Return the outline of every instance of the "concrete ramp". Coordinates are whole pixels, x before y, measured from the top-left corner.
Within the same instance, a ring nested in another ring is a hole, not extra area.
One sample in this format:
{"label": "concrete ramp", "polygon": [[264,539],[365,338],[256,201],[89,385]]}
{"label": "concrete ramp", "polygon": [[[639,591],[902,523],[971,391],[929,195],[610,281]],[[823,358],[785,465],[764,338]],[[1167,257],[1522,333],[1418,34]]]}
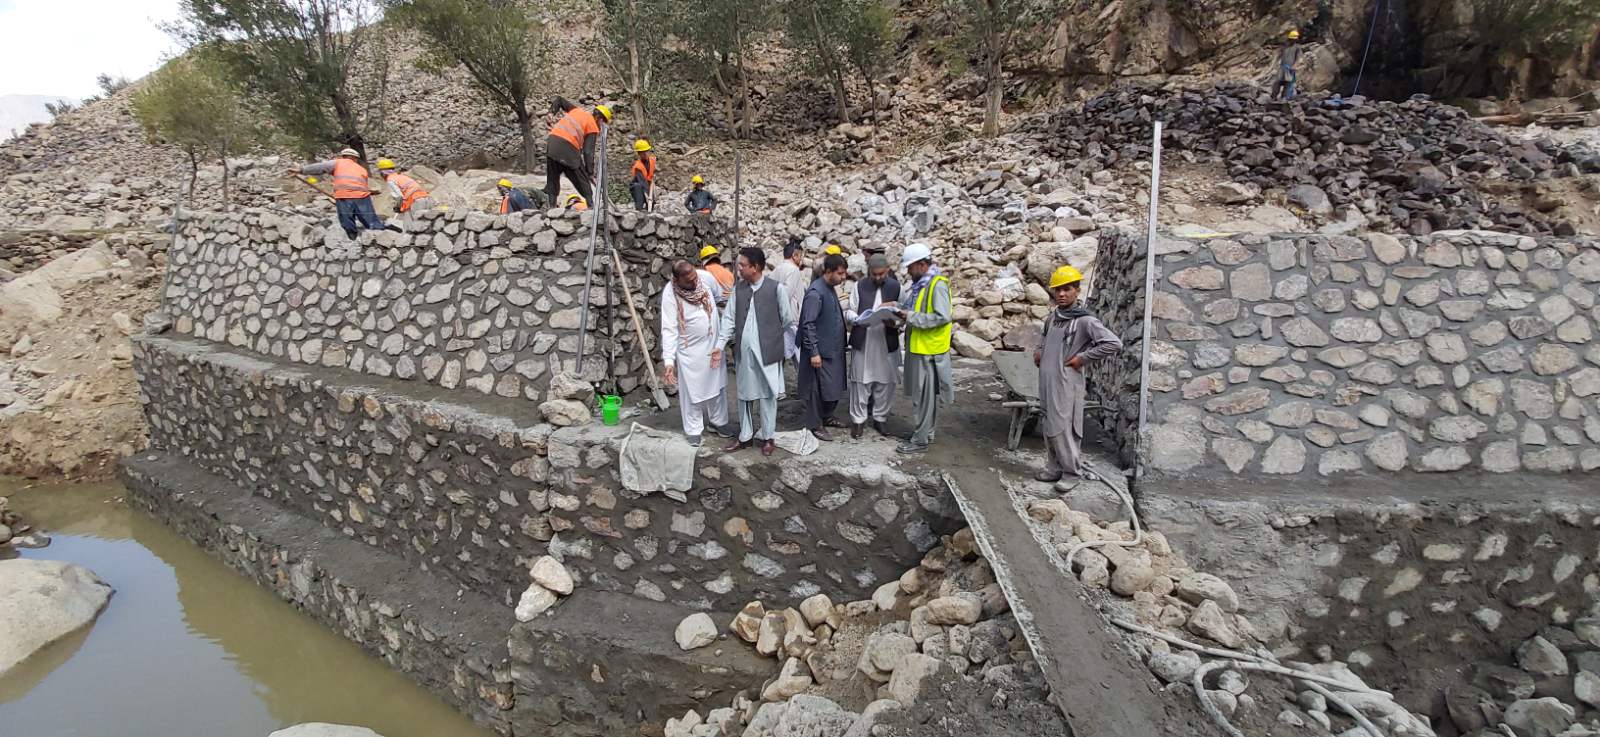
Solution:
{"label": "concrete ramp", "polygon": [[1175,737],[1220,735],[1194,704],[1191,697],[1162,693],[1156,680],[1123,644],[1122,636],[1105,622],[1076,578],[1063,576],[1034,538],[992,469],[973,468],[945,472],[943,478],[966,518],[985,557],[989,561],[1074,737],[1130,737],[1136,735],[1165,735]]}

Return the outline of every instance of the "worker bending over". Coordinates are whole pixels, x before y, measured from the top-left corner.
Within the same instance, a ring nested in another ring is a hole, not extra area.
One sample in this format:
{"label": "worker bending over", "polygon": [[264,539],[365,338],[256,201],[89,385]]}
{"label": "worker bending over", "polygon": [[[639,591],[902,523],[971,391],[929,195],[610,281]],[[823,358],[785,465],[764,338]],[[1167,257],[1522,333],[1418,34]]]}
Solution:
{"label": "worker bending over", "polygon": [[715,208],[717,203],[715,198],[705,187],[705,179],[700,175],[694,175],[691,180],[692,188],[685,201],[686,209],[692,213],[710,214]]}
{"label": "worker bending over", "polygon": [[578,194],[570,194],[567,199],[565,205],[566,209],[571,211],[580,212],[589,209],[588,203],[584,197]]}
{"label": "worker bending over", "polygon": [[533,209],[534,205],[530,197],[519,188],[515,187],[511,180],[503,178],[498,181],[497,186],[502,199],[498,210],[498,214],[508,214]]}
{"label": "worker bending over", "polygon": [[700,250],[699,255],[705,270],[711,274],[720,287],[725,296],[734,288],[734,274],[725,266],[721,262],[719,249],[712,244],[708,244]]}
{"label": "worker bending over", "polygon": [[596,170],[596,149],[600,132],[596,114],[608,124],[612,118],[611,111],[606,105],[596,105],[593,114],[558,95],[552,102],[551,114],[560,116],[550,129],[546,142],[547,158],[546,200],[553,203],[558,201],[561,177],[565,176],[575,190],[587,201],[592,200],[592,185]]}
{"label": "worker bending over", "polygon": [[653,187],[657,166],[657,160],[648,141],[642,138],[634,141],[634,148],[637,157],[631,166],[629,187],[635,208],[640,211],[649,210],[653,192]]}
{"label": "worker bending over", "polygon": [[1043,408],[1042,427],[1047,449],[1047,466],[1034,477],[1039,481],[1056,483],[1058,492],[1070,491],[1081,478],[1081,449],[1084,407],[1087,400],[1085,372],[1087,366],[1116,354],[1122,347],[1121,340],[1080,303],[1082,275],[1073,266],[1065,265],[1055,270],[1048,283],[1055,299],[1055,308],[1045,321],[1041,347],[1034,352],[1034,360],[1039,369],[1040,402]]}
{"label": "worker bending over", "polygon": [[430,195],[415,178],[399,170],[394,162],[387,158],[380,158],[377,163],[377,169],[388,185],[389,193],[395,204],[396,212],[404,216],[409,220],[415,220],[418,213],[429,211],[435,209],[435,204]]}
{"label": "worker bending over", "polygon": [[331,175],[338,220],[348,238],[353,239],[361,229],[382,230],[385,226],[372,205],[368,169],[360,160],[360,154],[352,148],[341,149],[336,159],[290,168],[291,175]]}

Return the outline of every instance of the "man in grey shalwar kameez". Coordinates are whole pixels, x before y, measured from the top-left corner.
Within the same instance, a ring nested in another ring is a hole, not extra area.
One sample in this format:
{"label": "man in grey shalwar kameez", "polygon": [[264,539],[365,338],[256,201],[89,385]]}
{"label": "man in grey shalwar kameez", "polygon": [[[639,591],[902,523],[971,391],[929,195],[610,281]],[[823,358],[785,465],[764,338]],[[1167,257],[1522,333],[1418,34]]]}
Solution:
{"label": "man in grey shalwar kameez", "polygon": [[845,311],[845,318],[850,324],[849,385],[849,408],[852,424],[851,437],[860,440],[870,416],[873,427],[880,435],[887,435],[885,424],[888,418],[897,383],[900,364],[899,332],[895,320],[875,321],[868,325],[855,325],[861,314],[883,307],[893,308],[900,298],[900,284],[889,272],[887,260],[882,253],[874,253],[867,259],[868,271],[867,278],[861,279],[851,291],[850,307]]}
{"label": "man in grey shalwar kameez", "polygon": [[1046,468],[1034,477],[1039,481],[1056,483],[1059,491],[1070,491],[1083,476],[1080,461],[1086,386],[1084,372],[1088,365],[1116,354],[1123,347],[1120,339],[1079,303],[1082,275],[1072,266],[1062,266],[1053,273],[1049,282],[1056,304],[1055,309],[1046,317],[1041,347],[1035,351],[1035,362],[1040,368],[1040,399],[1043,410],[1042,430],[1045,437],[1048,457]]}
{"label": "man in grey shalwar kameez", "polygon": [[736,264],[739,277],[721,317],[714,360],[719,360],[730,340],[737,343],[736,388],[741,424],[739,437],[724,449],[729,453],[747,446],[753,439],[762,441],[762,455],[769,456],[773,453],[778,400],[784,396],[785,385],[782,366],[784,355],[783,333],[795,320],[785,288],[774,280],[765,277],[765,254],[760,248],[748,247],[740,251]]}
{"label": "man in grey shalwar kameez", "polygon": [[902,253],[902,264],[913,281],[908,301],[901,302],[899,312],[908,325],[904,372],[906,390],[913,402],[915,426],[913,432],[895,451],[902,454],[918,454],[926,451],[934,437],[940,402],[954,402],[953,371],[949,354],[954,315],[948,278],[941,275],[932,263],[931,247],[923,243],[912,243]]}
{"label": "man in grey shalwar kameez", "polygon": [[845,320],[835,289],[847,276],[847,263],[841,255],[828,255],[822,262],[823,272],[807,289],[803,299],[797,336],[799,359],[797,391],[805,407],[804,422],[806,427],[818,440],[826,442],[834,439],[824,428],[846,391]]}

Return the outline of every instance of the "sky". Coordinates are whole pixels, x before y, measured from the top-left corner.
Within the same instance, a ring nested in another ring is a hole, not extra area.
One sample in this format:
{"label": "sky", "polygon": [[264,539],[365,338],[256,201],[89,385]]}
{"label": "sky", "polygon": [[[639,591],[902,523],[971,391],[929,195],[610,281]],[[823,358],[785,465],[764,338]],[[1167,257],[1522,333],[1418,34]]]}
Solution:
{"label": "sky", "polygon": [[0,95],[18,94],[86,97],[97,93],[96,77],[103,72],[134,79],[153,71],[165,58],[179,50],[174,43],[156,24],[177,18],[179,0],[0,0]]}

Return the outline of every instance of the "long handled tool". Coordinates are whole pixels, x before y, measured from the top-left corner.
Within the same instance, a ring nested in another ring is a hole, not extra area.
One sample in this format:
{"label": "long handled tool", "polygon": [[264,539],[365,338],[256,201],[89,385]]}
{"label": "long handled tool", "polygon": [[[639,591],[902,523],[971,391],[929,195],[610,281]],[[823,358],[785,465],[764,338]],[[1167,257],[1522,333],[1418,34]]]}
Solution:
{"label": "long handled tool", "polygon": [[648,383],[651,388],[655,402],[660,409],[665,410],[671,406],[665,390],[661,388],[653,359],[648,350],[644,329],[632,297],[633,289],[626,276],[627,272],[617,250],[612,246],[610,250],[616,275],[620,282],[621,290],[625,298],[640,351],[646,363]]}
{"label": "long handled tool", "polygon": [[590,294],[594,269],[594,256],[601,223],[606,218],[607,210],[606,205],[607,199],[603,194],[605,182],[606,156],[606,144],[609,125],[601,128],[598,144],[596,182],[602,196],[598,198],[598,208],[591,211],[591,228],[587,254],[585,260],[585,280],[580,304],[579,329],[575,354],[575,372],[582,376],[585,354],[585,340],[587,335]]}
{"label": "long handled tool", "polygon": [[295,179],[325,197],[331,200],[335,199],[332,194],[331,194],[319,187],[311,180],[303,176],[295,175]]}

